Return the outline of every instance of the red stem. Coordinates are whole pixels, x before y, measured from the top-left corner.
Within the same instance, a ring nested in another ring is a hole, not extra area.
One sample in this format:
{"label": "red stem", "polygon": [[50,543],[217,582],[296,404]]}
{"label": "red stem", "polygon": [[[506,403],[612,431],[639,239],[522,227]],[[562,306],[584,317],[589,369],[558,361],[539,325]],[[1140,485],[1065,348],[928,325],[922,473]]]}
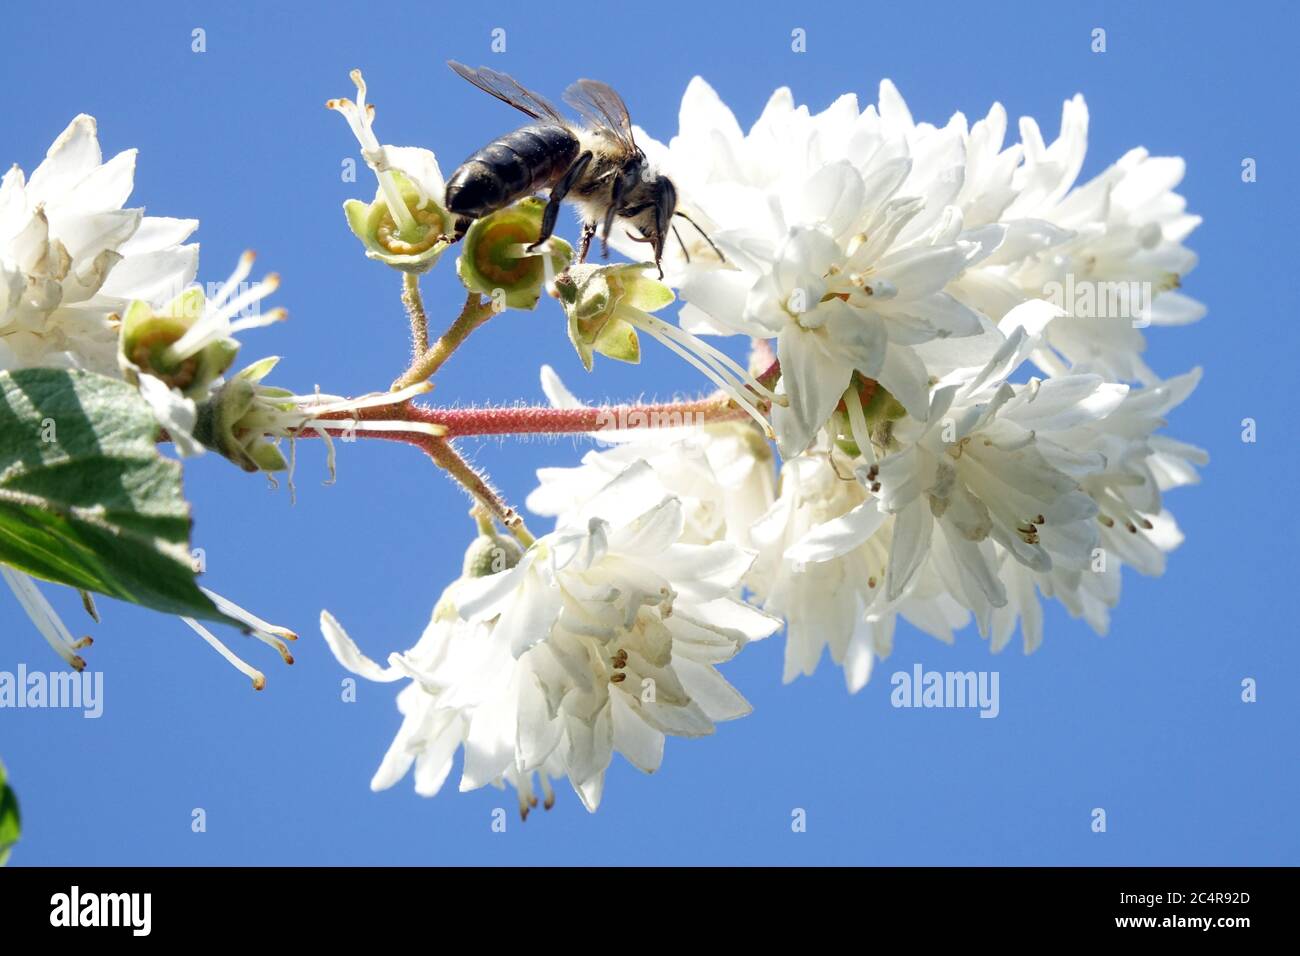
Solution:
{"label": "red stem", "polygon": [[[621,405],[559,409],[543,406],[470,408],[433,408],[411,403],[373,407],[354,412],[331,413],[322,419],[409,421],[435,425],[445,429],[444,439],[486,435],[529,434],[572,434],[624,428],[656,428],[699,425],[717,422],[745,420],[746,413],[728,401],[712,398],[688,402]],[[421,445],[430,437],[422,432],[365,432],[367,438],[383,438]]]}

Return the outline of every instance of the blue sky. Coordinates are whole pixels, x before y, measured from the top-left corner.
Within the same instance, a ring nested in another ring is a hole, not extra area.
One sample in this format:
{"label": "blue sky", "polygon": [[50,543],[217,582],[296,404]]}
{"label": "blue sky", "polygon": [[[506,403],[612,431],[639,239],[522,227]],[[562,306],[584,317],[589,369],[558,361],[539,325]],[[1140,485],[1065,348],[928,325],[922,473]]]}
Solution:
{"label": "blue sky", "polygon": [[[512,795],[491,790],[418,799],[407,782],[376,795],[366,785],[398,722],[391,686],[363,685],[355,704],[340,701],[341,672],[316,631],[320,607],[329,607],[373,657],[411,645],[441,588],[456,574],[468,527],[463,496],[410,449],[382,444],[341,446],[338,484],[325,488],[322,449],[300,448],[297,504],[211,455],[186,469],[209,586],[302,634],[294,668],[227,634],[269,677],[260,695],[176,620],[105,600],[89,662],[104,673],[105,714],[95,721],[61,710],[0,712],[0,752],[23,804],[25,831],[14,864],[495,864],[499,863],[1300,864],[1294,583],[1294,382],[1296,165],[1294,11],[1282,2],[1229,11],[1182,3],[816,4],[687,4],[672,0],[616,12],[549,5],[392,3],[335,5],[174,3],[19,5],[6,13],[0,56],[6,99],[0,159],[33,169],[54,137],[78,111],[97,116],[105,152],[141,148],[133,206],[201,220],[201,279],[222,279],[246,246],[281,275],[290,322],[244,336],[246,358],[279,353],[281,384],[352,394],[386,386],[408,348],[395,275],[363,258],[339,211],[345,198],[371,195],[372,184],[339,181],[355,141],[323,100],[352,93],[346,71],[366,70],[384,141],[433,147],[447,169],[519,118],[454,77],[442,61],[488,62],[549,93],[586,74],[615,84],[647,131],[666,139],[688,79],[701,72],[748,126],[777,85],[818,109],[848,90],[872,101],[881,76],[893,78],[919,120],[982,115],[994,99],[1055,135],[1061,101],[1081,90],[1093,115],[1085,179],[1135,145],[1188,159],[1182,191],[1205,221],[1188,243],[1202,259],[1183,287],[1211,310],[1197,326],[1150,330],[1149,363],[1164,375],[1204,365],[1201,388],[1176,414],[1171,432],[1211,451],[1203,483],[1169,499],[1188,538],[1161,581],[1126,574],[1123,599],[1105,640],[1053,607],[1043,648],[1028,659],[1014,646],[994,658],[972,628],[951,648],[909,629],[862,693],[849,697],[837,668],[782,688],[779,639],[752,647],[724,671],[755,705],[755,713],[700,742],[670,740],[663,769],[651,779],[616,759],[600,813],[590,817],[566,788],[554,810],[519,824]],[[693,371],[651,343],[636,370],[605,363],[586,377],[565,338],[559,310],[550,305],[491,321],[438,377],[441,401],[541,400],[536,366],[546,360],[584,397],[664,396],[701,387]],[[891,708],[889,674],[920,663],[927,669],[999,671],[1001,714]],[[513,500],[523,500],[538,466],[575,462],[581,449],[569,441],[467,445]],[[0,593],[0,670],[53,669],[57,662],[11,599]],[[454,275],[444,267],[425,286],[435,327],[458,305]],[[507,53],[490,54],[491,30],[506,29]],[[1107,52],[1090,52],[1092,28],[1107,29]],[[510,810],[505,834],[491,831],[493,808]],[[1258,442],[1240,441],[1244,417],[1258,420]],[[80,627],[78,602],[59,594],[57,604]],[[1258,702],[1240,701],[1242,679],[1258,681]],[[793,28],[807,30],[807,53],[790,52]],[[1240,181],[1244,157],[1257,159],[1258,182]],[[1090,830],[1094,807],[1107,809],[1107,833]],[[206,53],[191,52],[192,29],[206,30]],[[193,809],[206,810],[207,833],[191,832]],[[791,832],[794,809],[806,810],[807,832]]]}

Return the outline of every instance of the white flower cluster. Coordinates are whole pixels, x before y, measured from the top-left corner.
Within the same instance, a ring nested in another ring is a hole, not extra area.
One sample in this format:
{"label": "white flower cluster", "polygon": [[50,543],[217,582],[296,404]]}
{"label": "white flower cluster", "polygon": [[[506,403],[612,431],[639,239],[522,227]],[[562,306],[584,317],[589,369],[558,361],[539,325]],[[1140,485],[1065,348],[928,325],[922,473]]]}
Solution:
{"label": "white flower cluster", "polygon": [[[1126,564],[1154,576],[1182,537],[1161,499],[1164,490],[1193,482],[1205,453],[1155,433],[1195,386],[1200,371],[1161,381],[1142,360],[1145,326],[1194,322],[1204,309],[1175,290],[1195,259],[1180,243],[1198,222],[1175,192],[1183,162],[1134,150],[1089,182],[1076,184],[1086,148],[1087,112],[1081,96],[1065,103],[1060,136],[1048,146],[1031,118],[1020,121],[1020,144],[1006,145],[1007,116],[999,104],[973,126],[959,113],[941,128],[915,121],[891,83],[866,110],[849,94],[815,115],[779,89],[748,133],[699,77],[684,95],[679,133],[666,145],[635,132],[650,161],[673,180],[701,234],[682,230],[665,253],[666,280],[685,303],[679,319],[687,332],[770,340],[779,368],[778,398],[767,403],[782,460],[748,419],[688,428],[603,432],[577,467],[543,469],[528,508],[556,519],[557,529],[494,574],[467,576],[447,590],[419,644],[383,667],[365,658],[328,613],[321,622],[331,646],[345,666],[374,680],[412,679],[398,700],[405,720],[372,785],[390,787],[414,764],[418,792],[436,793],[461,746],[466,752],[462,789],[510,782],[528,811],[537,774],[549,807],[551,778],[568,777],[588,808],[595,809],[613,750],[648,772],[659,766],[665,734],[694,737],[747,708],[713,667],[785,624],[785,680],[814,672],[826,648],[856,692],[891,648],[898,617],[947,642],[972,619],[996,652],[1020,629],[1027,652],[1042,643],[1042,597],[1052,597],[1104,634]],[[542,385],[556,407],[579,404],[548,368]],[[632,259],[646,256],[646,245],[614,238]]]}
{"label": "white flower cluster", "polygon": [[[235,272],[211,298],[194,286],[200,246],[187,243],[199,220],[145,216],[143,208],[123,208],[133,189],[137,150],[128,149],[103,162],[95,118],[82,114],[72,120],[28,179],[16,164],[0,180],[0,371],[39,368],[79,369],[134,383],[181,455],[198,455],[204,448],[192,437],[198,402],[211,395],[238,348],[233,333],[281,319],[282,310],[237,319],[276,287],[274,278],[243,288],[254,257],[245,253]],[[77,652],[92,643],[89,637],[76,639],[28,574],[0,566],[0,574],[49,644],[68,665],[80,671],[86,664]],[[297,639],[291,631],[265,622],[213,592],[206,592],[220,610],[292,663],[285,639]],[[149,354],[156,309],[176,340],[159,353],[177,372],[166,381],[135,363]],[[186,617],[185,622],[260,688],[264,675],[235,656],[203,625]],[[139,339],[139,353],[126,354],[133,334]],[[88,609],[94,613],[90,595],[82,595]]]}
{"label": "white flower cluster", "polygon": [[198,220],[146,217],[142,208],[123,208],[132,190],[137,150],[126,150],[103,163],[94,118],[83,114],[75,118],[56,140],[29,180],[16,164],[0,180],[0,369],[35,367],[77,367],[118,377],[118,332],[116,320],[135,299],[159,304],[172,298],[193,281],[197,269],[199,246],[184,243],[198,225]]}
{"label": "white flower cluster", "polygon": [[1204,452],[1154,433],[1196,385],[1199,369],[1163,382],[1143,361],[1144,327],[1194,322],[1205,310],[1175,289],[1196,260],[1181,242],[1198,223],[1175,192],[1184,163],[1135,149],[1086,184],[1076,184],[1086,151],[1087,109],[1079,95],[1064,104],[1059,138],[1047,146],[1034,120],[1020,120],[1020,144],[1006,145],[1007,116],[999,104],[973,126],[958,112],[943,128],[915,121],[893,84],[882,82],[879,103],[862,109],[850,94],[816,115],[778,89],[748,134],[707,84],[696,78],[683,98],[679,133],[665,146],[638,132],[647,156],[674,180],[727,261],[709,255],[703,239],[670,247],[669,277],[685,301],[681,324],[698,332],[774,338],[787,405],[772,410],[783,461],[776,500],[749,533],[758,557],[745,585],[757,603],[787,620],[786,679],[812,672],[826,646],[855,691],[868,678],[872,657],[888,654],[898,615],[945,641],[971,617],[996,651],[1009,642],[1018,621],[1027,651],[1042,642],[1040,596],[1055,597],[1102,634],[1118,597],[1122,564],[1156,575],[1181,535],[1161,500],[1163,490],[1196,481]]}

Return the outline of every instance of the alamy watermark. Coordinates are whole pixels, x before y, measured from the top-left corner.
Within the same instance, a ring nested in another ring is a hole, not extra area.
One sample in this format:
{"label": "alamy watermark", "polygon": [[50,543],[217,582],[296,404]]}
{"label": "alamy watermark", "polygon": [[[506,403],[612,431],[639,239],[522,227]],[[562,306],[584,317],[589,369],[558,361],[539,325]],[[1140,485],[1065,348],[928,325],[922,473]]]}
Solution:
{"label": "alamy watermark", "polygon": [[148,892],[108,893],[82,892],[79,886],[73,885],[68,893],[56,893],[51,898],[50,925],[54,927],[89,927],[93,928],[114,927],[129,928],[134,936],[149,936],[151,931],[152,894]]}
{"label": "alamy watermark", "polygon": [[1042,296],[1054,305],[1077,318],[1130,319],[1133,328],[1145,328],[1151,324],[1151,305],[1155,295],[1155,288],[1150,281],[1122,281],[1076,280],[1073,273],[1067,273],[1064,283],[1054,280],[1044,283]]}
{"label": "alamy watermark", "polygon": [[19,664],[16,672],[0,670],[0,709],[45,708],[82,709],[84,718],[97,719],[103,714],[103,671],[58,671],[54,672],[28,671],[25,664]]}
{"label": "alamy watermark", "polygon": [[988,672],[924,671],[921,663],[916,663],[911,672],[897,671],[890,677],[893,688],[890,698],[891,705],[896,708],[978,708],[980,718],[996,718],[1000,711],[1000,674],[996,671]]}
{"label": "alamy watermark", "polygon": [[601,409],[596,416],[596,431],[690,427],[701,427],[707,423],[707,417],[702,411],[647,408],[617,408]]}

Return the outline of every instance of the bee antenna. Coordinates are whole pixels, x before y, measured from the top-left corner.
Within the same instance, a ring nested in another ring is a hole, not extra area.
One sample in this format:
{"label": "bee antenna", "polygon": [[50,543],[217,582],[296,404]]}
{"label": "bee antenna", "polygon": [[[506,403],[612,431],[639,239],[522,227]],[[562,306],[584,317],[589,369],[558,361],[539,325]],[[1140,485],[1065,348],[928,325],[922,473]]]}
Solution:
{"label": "bee antenna", "polygon": [[[725,256],[716,245],[705,231],[689,216],[685,213],[680,211],[675,211],[674,215],[682,218],[689,222],[704,239],[722,262],[728,262]],[[680,242],[680,234],[678,237]]]}
{"label": "bee antenna", "polygon": [[677,239],[681,248],[687,264],[690,264],[690,257],[689,252],[676,226],[674,224],[671,228],[673,233]]}

